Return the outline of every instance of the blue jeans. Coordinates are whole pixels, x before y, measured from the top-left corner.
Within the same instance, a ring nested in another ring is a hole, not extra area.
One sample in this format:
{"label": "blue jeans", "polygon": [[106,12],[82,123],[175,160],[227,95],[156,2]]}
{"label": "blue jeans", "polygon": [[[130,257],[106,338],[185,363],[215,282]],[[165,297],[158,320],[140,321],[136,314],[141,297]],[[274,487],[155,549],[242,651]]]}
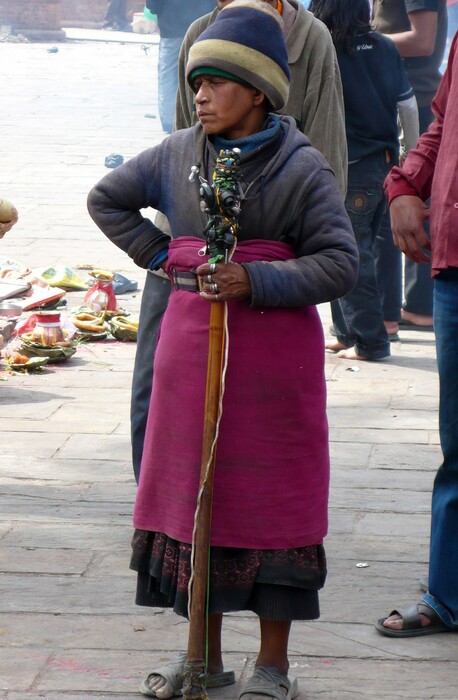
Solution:
{"label": "blue jeans", "polygon": [[159,50],[158,75],[158,103],[160,119],[163,131],[172,134],[174,122],[176,103],[176,97],[178,85],[178,61],[179,53],[182,42],[182,37],[165,37],[160,39]]}
{"label": "blue jeans", "polygon": [[432,501],[429,577],[429,592],[423,596],[423,600],[431,606],[448,626],[458,629],[458,419],[458,354],[457,349],[458,327],[458,268],[448,268],[434,282],[434,319],[440,387],[439,425],[443,462],[438,471],[434,483]]}
{"label": "blue jeans", "polygon": [[389,209],[387,206],[383,214],[376,240],[374,255],[375,255],[375,265],[377,285],[381,298],[384,317],[384,321],[398,322],[401,318],[402,294],[402,253],[394,244],[391,228]]}
{"label": "blue jeans", "polygon": [[386,208],[386,203],[383,187],[384,180],[390,168],[384,150],[348,166],[348,186],[345,207],[351,221],[358,245],[360,260],[358,278],[354,289],[340,299],[331,304],[333,323],[338,341],[347,347],[355,346],[357,354],[369,360],[381,359],[390,355],[390,345],[384,323],[384,318],[381,300],[376,281],[374,251],[374,247],[382,216]]}

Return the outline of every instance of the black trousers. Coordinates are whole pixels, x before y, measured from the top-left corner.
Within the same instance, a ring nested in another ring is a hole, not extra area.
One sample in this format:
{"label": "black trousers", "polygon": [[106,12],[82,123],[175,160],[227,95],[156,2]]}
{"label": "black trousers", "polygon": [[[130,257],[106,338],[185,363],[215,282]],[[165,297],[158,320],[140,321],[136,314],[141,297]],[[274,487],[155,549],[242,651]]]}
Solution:
{"label": "black trousers", "polygon": [[108,0],[107,8],[104,20],[105,20],[105,23],[116,24],[122,26],[128,24],[128,20],[126,14],[127,4],[127,0]]}

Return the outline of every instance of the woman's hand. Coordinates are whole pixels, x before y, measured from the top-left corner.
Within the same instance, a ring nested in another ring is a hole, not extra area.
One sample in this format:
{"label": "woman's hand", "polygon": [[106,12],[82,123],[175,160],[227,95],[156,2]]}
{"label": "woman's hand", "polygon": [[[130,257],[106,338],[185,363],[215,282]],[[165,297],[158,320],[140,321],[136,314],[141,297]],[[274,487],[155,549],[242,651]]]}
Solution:
{"label": "woman's hand", "polygon": [[251,294],[251,285],[249,276],[244,267],[236,263],[230,262],[228,264],[222,263],[213,264],[205,263],[197,268],[196,273],[199,278],[200,294],[205,300],[221,302],[233,300],[244,300],[250,298]]}

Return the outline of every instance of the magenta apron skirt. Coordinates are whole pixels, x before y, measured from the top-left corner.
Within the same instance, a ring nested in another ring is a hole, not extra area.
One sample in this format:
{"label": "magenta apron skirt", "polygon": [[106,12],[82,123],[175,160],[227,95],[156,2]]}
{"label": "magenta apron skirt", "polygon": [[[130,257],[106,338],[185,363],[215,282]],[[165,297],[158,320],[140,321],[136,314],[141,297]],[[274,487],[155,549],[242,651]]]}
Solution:
{"label": "magenta apron skirt", "polygon": [[[214,612],[249,609],[271,619],[312,619],[318,616],[318,603],[301,608],[298,600],[322,587],[327,570],[322,542],[327,530],[329,463],[324,366],[324,342],[321,322],[315,307],[289,308],[252,308],[245,302],[228,302],[228,361],[216,461],[211,538],[212,550],[212,579],[210,603]],[[173,290],[163,319],[154,362],[154,380],[134,516],[135,533],[131,566],[139,572],[138,604],[168,605],[185,615],[190,551],[200,471],[207,363],[210,304],[194,292]],[[258,240],[239,243],[232,259],[236,262],[288,260],[295,257],[291,247],[282,243]],[[188,272],[204,262],[198,254],[203,241],[189,236],[171,242],[167,268]]]}

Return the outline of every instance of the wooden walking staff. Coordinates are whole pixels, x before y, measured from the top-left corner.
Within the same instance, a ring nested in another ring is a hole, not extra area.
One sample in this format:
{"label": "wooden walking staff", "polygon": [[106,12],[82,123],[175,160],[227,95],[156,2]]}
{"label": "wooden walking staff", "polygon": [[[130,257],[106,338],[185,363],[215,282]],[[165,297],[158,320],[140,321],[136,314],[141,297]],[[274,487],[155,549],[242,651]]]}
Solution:
{"label": "wooden walking staff", "polygon": [[[207,612],[212,503],[218,428],[221,409],[226,341],[225,327],[226,303],[212,302],[210,309],[209,334],[206,391],[201,468],[198,500],[194,526],[192,572],[189,588],[189,616],[190,622],[186,664],[185,662],[183,696],[184,700],[207,700],[206,683]],[[228,262],[236,244],[237,218],[240,213],[237,176],[240,150],[221,151],[217,159],[213,179],[213,186],[201,178],[200,192],[202,199],[202,208],[210,215],[205,232],[207,239],[207,250],[210,263]]]}

